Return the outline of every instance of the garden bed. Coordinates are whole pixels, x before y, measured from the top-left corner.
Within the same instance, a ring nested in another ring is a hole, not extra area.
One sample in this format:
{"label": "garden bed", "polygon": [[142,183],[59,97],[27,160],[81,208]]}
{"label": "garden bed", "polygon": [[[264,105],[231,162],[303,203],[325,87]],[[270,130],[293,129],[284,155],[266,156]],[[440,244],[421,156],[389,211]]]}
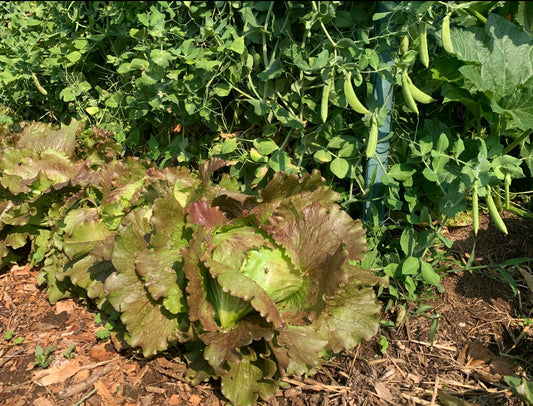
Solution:
{"label": "garden bed", "polygon": [[[533,338],[523,319],[531,317],[533,294],[516,266],[504,268],[516,281],[519,294],[515,294],[494,266],[512,258],[533,256],[533,228],[531,222],[508,214],[505,218],[510,233],[506,237],[493,227],[486,216],[482,216],[472,266],[479,267],[471,271],[456,269],[441,280],[446,292],[424,300],[440,317],[433,344],[429,343],[432,318],[414,315],[419,305],[411,302],[404,320],[397,320],[399,311],[390,310],[382,318],[396,322],[394,329],[384,328],[371,340],[362,343],[351,352],[338,354],[311,377],[289,377],[283,380],[286,384],[268,404],[275,405],[417,405],[446,404],[446,394],[482,405],[523,405],[503,380],[504,376],[531,373],[533,366]],[[15,267],[0,276],[0,320],[2,331],[13,330],[14,336],[8,341],[3,339],[0,348],[0,402],[5,405],[198,405],[226,405],[217,380],[194,386],[188,384],[178,347],[148,360],[116,341],[97,339],[97,331],[104,327],[94,321],[97,311],[76,300],[62,300],[51,307],[44,289],[36,287],[37,270],[24,265]],[[446,230],[445,236],[455,241],[449,255],[457,260],[467,262],[472,251],[471,226],[461,226]],[[36,365],[35,349],[53,347],[50,353],[54,358],[46,369]],[[530,271],[532,263],[524,263],[521,270]],[[18,337],[24,337],[22,344],[14,344]]]}

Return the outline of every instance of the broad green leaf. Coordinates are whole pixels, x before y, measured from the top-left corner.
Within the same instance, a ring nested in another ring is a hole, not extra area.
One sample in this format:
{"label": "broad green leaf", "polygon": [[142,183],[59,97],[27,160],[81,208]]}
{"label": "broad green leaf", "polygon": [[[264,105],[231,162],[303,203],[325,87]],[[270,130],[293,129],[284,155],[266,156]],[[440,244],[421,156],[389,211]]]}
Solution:
{"label": "broad green leaf", "polygon": [[411,227],[406,227],[402,232],[400,239],[400,245],[403,251],[406,256],[410,256],[413,254],[416,244],[417,236],[417,232]]}
{"label": "broad green leaf", "polygon": [[76,95],[72,88],[70,87],[65,87],[60,93],[60,97],[64,100],[62,101],[68,102],[76,100]]}
{"label": "broad green leaf", "polygon": [[147,69],[150,65],[150,64],[147,60],[138,58],[134,58],[130,63],[130,69],[138,69],[143,70]]}
{"label": "broad green leaf", "polygon": [[278,150],[279,149],[278,145],[272,140],[270,139],[256,140],[258,139],[254,140],[253,144],[257,150],[258,153],[264,156],[270,155],[273,152]]}
{"label": "broad green leaf", "polygon": [[269,112],[269,108],[267,104],[262,100],[250,99],[245,100],[250,103],[254,108],[254,113],[259,116],[263,116]]}
{"label": "broad green leaf", "polygon": [[401,271],[402,275],[417,275],[420,268],[420,262],[419,258],[411,256],[408,256],[404,261],[401,266]]}
{"label": "broad green leaf", "polygon": [[229,83],[221,82],[216,85],[213,90],[216,95],[220,97],[225,97],[229,95],[231,91],[232,87]]}
{"label": "broad green leaf", "polygon": [[519,88],[510,96],[498,101],[498,103],[493,102],[491,105],[493,109],[496,113],[504,114],[508,116],[512,117],[514,124],[521,130],[526,131],[533,128],[533,90],[531,86],[533,84],[533,80],[529,80],[525,87]]}
{"label": "broad green leaf", "polygon": [[528,405],[533,404],[533,382],[523,377],[511,376],[505,376],[504,378],[505,382],[509,385],[513,393],[521,399]]}
{"label": "broad green leaf", "polygon": [[432,182],[438,182],[438,175],[431,169],[426,167],[422,172],[422,173],[426,179]]}
{"label": "broad green leaf", "polygon": [[325,67],[328,61],[329,57],[329,52],[327,49],[323,49],[313,61],[310,68],[314,71],[315,70],[319,70]]}
{"label": "broad green leaf", "polygon": [[82,55],[79,51],[74,51],[68,54],[67,53],[67,58],[71,63],[75,63],[79,61],[81,59]]}
{"label": "broad green leaf", "polygon": [[266,81],[271,80],[277,78],[282,75],[283,69],[283,68],[279,60],[276,60],[267,67],[264,71],[259,73],[257,76],[261,81]]}
{"label": "broad green leaf", "polygon": [[322,149],[315,152],[313,156],[316,162],[323,163],[329,162],[332,160],[332,156],[330,152],[326,149]]}
{"label": "broad green leaf", "polygon": [[342,179],[347,175],[349,168],[349,164],[345,159],[337,157],[331,161],[329,167],[331,171],[334,175],[340,179]]}
{"label": "broad green leaf", "polygon": [[239,55],[243,54],[246,48],[245,47],[244,37],[238,37],[229,45],[228,49],[233,51],[239,54]]}
{"label": "broad green leaf", "polygon": [[425,282],[430,284],[438,288],[441,294],[444,290],[440,283],[440,278],[439,274],[435,271],[431,265],[425,261],[422,260],[420,263],[420,271],[421,275]]}
{"label": "broad green leaf", "polygon": [[389,168],[388,173],[389,175],[397,180],[402,181],[404,181],[412,177],[413,174],[416,173],[416,169],[412,168],[412,166],[408,164],[394,164]]}
{"label": "broad green leaf", "polygon": [[298,117],[291,112],[280,106],[276,104],[272,108],[276,117],[280,122],[283,126],[290,127],[297,129],[302,129],[304,128],[303,124]]}
{"label": "broad green leaf", "polygon": [[228,154],[236,150],[238,147],[236,138],[228,138],[223,143],[221,152],[224,154]]}
{"label": "broad green leaf", "polygon": [[121,75],[129,72],[132,70],[134,70],[134,68],[132,68],[130,63],[126,62],[127,63],[122,63],[117,69],[117,73],[121,74]]}
{"label": "broad green leaf", "polygon": [[99,108],[95,106],[90,106],[92,107],[88,107],[85,109],[88,114],[93,116],[97,114],[99,112]]}
{"label": "broad green leaf", "polygon": [[176,58],[175,56],[168,51],[164,50],[155,49],[151,49],[150,56],[154,63],[164,68],[167,68],[170,64],[170,62]]}
{"label": "broad green leaf", "polygon": [[205,70],[209,72],[221,64],[221,62],[217,60],[208,60],[204,58],[198,60],[196,60],[195,65],[197,69],[201,69]]}
{"label": "broad green leaf", "polygon": [[[229,364],[229,370],[221,376],[221,389],[223,394],[237,406],[252,406],[256,404],[259,396],[264,400],[268,400],[274,396],[278,389],[278,385],[276,381],[272,379],[270,374],[265,374],[265,372],[261,367],[261,362],[253,362],[261,360],[250,347],[249,350],[234,361]],[[272,361],[265,360],[266,364]]]}
{"label": "broad green leaf", "polygon": [[272,154],[270,158],[268,163],[269,167],[273,169],[275,172],[284,171],[290,173],[294,173],[298,169],[291,163],[291,159],[287,152],[278,150]]}

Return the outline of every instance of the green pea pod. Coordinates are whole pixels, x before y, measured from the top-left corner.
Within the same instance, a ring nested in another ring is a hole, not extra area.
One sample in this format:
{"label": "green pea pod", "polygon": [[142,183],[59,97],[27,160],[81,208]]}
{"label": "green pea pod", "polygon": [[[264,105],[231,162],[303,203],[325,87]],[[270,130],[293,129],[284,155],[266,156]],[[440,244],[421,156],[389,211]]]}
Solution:
{"label": "green pea pod", "polygon": [[504,207],[507,211],[509,209],[510,205],[510,192],[511,176],[508,172],[505,176],[504,180],[505,194],[505,200]]}
{"label": "green pea pod", "polygon": [[370,112],[359,100],[356,95],[352,85],[351,78],[351,73],[348,73],[344,81],[344,91],[346,100],[351,107],[359,114],[369,114]]}
{"label": "green pea pod", "polygon": [[434,98],[424,92],[414,85],[412,81],[408,75],[405,71],[406,79],[408,84],[409,90],[412,96],[415,101],[420,103],[427,104],[434,102],[435,100]]}
{"label": "green pea pod", "polygon": [[46,89],[43,88],[38,79],[35,73],[31,72],[33,82],[39,92],[44,95],[47,95],[47,93]]}
{"label": "green pea pod", "polygon": [[420,22],[418,26],[419,46],[419,55],[420,61],[427,69],[429,66],[429,58],[427,38],[427,28],[425,22]]}
{"label": "green pea pod", "polygon": [[403,55],[407,53],[409,49],[409,43],[410,43],[408,34],[407,34],[403,36],[400,42],[400,46],[399,51],[401,55]]}
{"label": "green pea pod", "polygon": [[491,217],[495,225],[499,230],[505,234],[509,234],[505,224],[502,219],[497,209],[493,199],[491,189],[488,185],[486,188],[486,201],[488,210]]}
{"label": "green pea pod", "polygon": [[419,115],[419,111],[417,107],[416,103],[411,93],[410,86],[410,80],[408,75],[406,71],[402,71],[402,92],[406,103],[408,107],[412,110],[418,115]]}
{"label": "green pea pod", "polygon": [[454,48],[451,40],[450,27],[450,19],[451,13],[449,13],[442,19],[441,36],[442,44],[443,48],[447,53],[451,54],[455,54]]}
{"label": "green pea pod", "polygon": [[330,86],[330,81],[328,78],[328,81],[324,84],[323,89],[321,101],[321,116],[322,122],[326,122],[328,114]]}
{"label": "green pea pod", "polygon": [[375,114],[372,114],[371,119],[371,124],[368,141],[367,146],[366,155],[367,159],[371,158],[375,153],[377,145],[378,137],[378,126],[377,119]]}
{"label": "green pea pod", "polygon": [[473,224],[474,234],[476,235],[478,234],[479,226],[479,209],[478,188],[478,183],[476,180],[473,185],[472,196],[472,210]]}

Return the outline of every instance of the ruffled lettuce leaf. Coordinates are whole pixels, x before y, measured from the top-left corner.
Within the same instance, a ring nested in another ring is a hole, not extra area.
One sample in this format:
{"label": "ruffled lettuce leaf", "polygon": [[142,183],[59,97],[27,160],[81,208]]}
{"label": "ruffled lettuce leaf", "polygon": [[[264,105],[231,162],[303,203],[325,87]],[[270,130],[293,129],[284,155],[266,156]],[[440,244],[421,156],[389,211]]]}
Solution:
{"label": "ruffled lettuce leaf", "polygon": [[305,276],[301,289],[285,299],[280,305],[285,312],[284,317],[289,318],[292,323],[299,324],[313,318],[320,312],[324,305],[323,297],[334,295],[339,288],[349,280],[349,275],[345,266],[348,259],[362,259],[366,250],[366,243],[365,234],[360,221],[355,221],[337,206],[326,208],[316,201],[300,210],[296,209],[291,201],[283,203],[269,219],[269,225],[263,226],[276,243],[283,247],[287,256],[301,274]]}
{"label": "ruffled lettuce leaf", "polygon": [[218,228],[229,223],[228,219],[224,213],[217,207],[210,206],[208,202],[204,200],[201,200],[196,202],[192,202],[187,208],[187,212],[188,216],[187,221],[188,223],[211,228]]}
{"label": "ruffled lettuce leaf", "polygon": [[[149,245],[137,254],[135,264],[137,273],[142,277],[146,287],[154,301],[169,296],[169,292],[173,291],[173,296],[168,303],[173,302],[172,309],[177,310],[176,305],[184,299],[181,291],[185,286],[185,281],[181,267],[183,261],[180,250],[188,244],[188,234],[185,228],[185,212],[174,197],[172,191],[168,190],[154,202],[150,221],[154,228],[149,237]],[[179,289],[170,289],[179,285]]]}
{"label": "ruffled lettuce leaf", "polygon": [[194,232],[188,246],[181,250],[184,260],[183,271],[187,279],[186,292],[188,293],[187,297],[187,301],[189,309],[189,319],[192,323],[199,322],[200,326],[197,328],[201,331],[217,331],[218,327],[215,321],[215,310],[212,303],[208,299],[208,292],[211,277],[201,260],[201,258],[206,248],[207,228],[201,228]]}
{"label": "ruffled lettuce leaf", "polygon": [[312,325],[315,330],[328,340],[328,349],[335,353],[341,352],[341,350],[354,348],[359,342],[370,338],[377,333],[380,318],[379,313],[381,307],[376,298],[374,290],[368,287],[362,287],[355,281],[343,286],[342,290],[333,296],[326,299],[326,306]]}
{"label": "ruffled lettuce leaf", "polygon": [[317,170],[315,170],[310,174],[307,173],[302,176],[292,175],[282,172],[276,173],[273,178],[260,193],[261,201],[251,212],[256,215],[261,223],[265,223],[275,210],[286,200],[291,200],[294,206],[298,209],[302,208],[312,202],[317,202],[326,207],[333,205],[340,200],[340,194],[334,191],[326,183]]}
{"label": "ruffled lettuce leaf", "polygon": [[308,373],[315,368],[321,367],[322,357],[326,356],[326,348],[328,341],[323,335],[316,331],[314,327],[309,325],[303,326],[297,326],[287,325],[282,328],[277,330],[276,340],[271,343],[271,348],[275,355],[280,373],[283,375],[300,375]]}
{"label": "ruffled lettuce leaf", "polygon": [[252,342],[262,340],[271,340],[274,334],[272,327],[263,318],[252,315],[251,316],[239,321],[231,331],[217,332],[207,332],[198,336],[206,345],[203,356],[209,363],[217,373],[223,373],[227,362],[239,360],[239,356],[235,352],[236,349],[250,345]]}
{"label": "ruffled lettuce leaf", "polygon": [[[261,234],[251,227],[241,226],[226,230],[214,235],[211,242],[212,250],[205,253],[203,257],[205,265],[221,287],[222,291],[250,303],[252,307],[270,322],[277,326],[283,326],[283,320],[273,300],[259,284],[241,272],[248,251],[266,246],[267,242]],[[227,305],[231,303],[223,297],[214,298],[218,303]],[[238,311],[238,309],[229,309],[225,306],[214,310],[225,311]],[[239,302],[230,302],[237,307],[240,307]],[[227,329],[233,325],[225,325]],[[216,294],[217,290],[211,291]]]}
{"label": "ruffled lettuce leaf", "polygon": [[156,301],[147,294],[145,286],[140,276],[136,271],[135,261],[139,253],[148,246],[147,237],[152,229],[149,219],[152,210],[144,208],[128,213],[124,219],[123,226],[115,240],[115,244],[111,259],[117,271],[108,277],[105,282],[105,289],[108,293],[107,299],[117,312],[121,312],[121,320],[127,331],[125,338],[127,343],[133,347],[141,346],[144,356],[149,356],[168,348],[169,343],[184,339],[187,326],[182,325],[182,319],[169,312],[160,301]]}
{"label": "ruffled lettuce leaf", "polygon": [[62,222],[61,226],[54,236],[55,246],[64,253],[71,261],[90,252],[96,245],[110,237],[114,236],[115,232],[111,231],[100,217],[97,208],[80,208],[69,211]]}
{"label": "ruffled lettuce leaf", "polygon": [[83,162],[74,163],[66,156],[60,152],[52,150],[47,150],[39,154],[29,151],[8,149],[3,151],[2,156],[3,163],[0,168],[2,175],[0,183],[13,194],[29,194],[33,197],[45,192],[52,187],[57,190],[69,184],[71,179],[75,176],[83,165]]}
{"label": "ruffled lettuce leaf", "polygon": [[276,370],[276,362],[268,358],[268,354],[258,354],[251,346],[247,347],[241,347],[239,359],[228,363],[229,369],[221,377],[221,389],[223,394],[235,404],[241,406],[256,405],[259,397],[266,401],[272,398],[277,392],[279,385],[276,380],[272,378]]}
{"label": "ruffled lettuce leaf", "polygon": [[67,262],[63,269],[63,275],[69,278],[74,285],[85,290],[88,298],[93,299],[98,306],[105,301],[106,293],[104,287],[105,280],[116,270],[110,260],[114,242],[113,235],[96,245],[88,254],[74,261]]}
{"label": "ruffled lettuce leaf", "polygon": [[34,122],[23,126],[21,131],[13,135],[9,141],[18,149],[22,149],[31,150],[37,152],[42,152],[48,150],[54,150],[60,152],[68,157],[73,157],[75,153],[76,143],[76,134],[83,128],[83,124],[73,119],[69,125],[58,128],[54,128],[44,123]]}

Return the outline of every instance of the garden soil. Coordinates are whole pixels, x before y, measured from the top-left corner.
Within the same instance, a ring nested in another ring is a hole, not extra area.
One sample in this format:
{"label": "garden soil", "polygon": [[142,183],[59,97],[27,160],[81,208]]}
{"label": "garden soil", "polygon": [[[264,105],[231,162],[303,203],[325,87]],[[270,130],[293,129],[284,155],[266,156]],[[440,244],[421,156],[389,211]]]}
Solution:
{"label": "garden soil", "polygon": [[[467,224],[446,229],[446,236],[454,241],[448,257],[455,262],[442,280],[445,293],[431,293],[421,302],[383,310],[384,327],[369,341],[363,342],[352,351],[340,354],[326,363],[311,377],[288,377],[283,380],[283,387],[267,405],[523,405],[503,381],[504,376],[526,376],[531,380],[533,373],[533,329],[523,321],[533,317],[532,262],[498,268],[498,264],[517,257],[533,257],[533,223],[508,214],[504,218],[509,230],[507,237],[495,229],[486,216],[482,216],[480,230],[474,244],[471,227]],[[186,379],[186,366],[180,361],[179,349],[146,360],[114,340],[101,341],[95,333],[104,326],[95,323],[95,310],[76,300],[63,300],[52,306],[47,300],[46,291],[35,283],[37,270],[21,264],[0,275],[0,332],[12,330],[15,335],[9,340],[0,337],[0,404],[5,406],[140,405],[228,405],[220,391],[219,381],[214,380],[192,387]],[[36,365],[35,350],[38,345],[55,357],[46,369]],[[515,291],[501,276],[506,273],[516,281]],[[436,317],[439,322],[431,343],[431,327]],[[23,337],[23,343],[15,344],[18,337]]]}

